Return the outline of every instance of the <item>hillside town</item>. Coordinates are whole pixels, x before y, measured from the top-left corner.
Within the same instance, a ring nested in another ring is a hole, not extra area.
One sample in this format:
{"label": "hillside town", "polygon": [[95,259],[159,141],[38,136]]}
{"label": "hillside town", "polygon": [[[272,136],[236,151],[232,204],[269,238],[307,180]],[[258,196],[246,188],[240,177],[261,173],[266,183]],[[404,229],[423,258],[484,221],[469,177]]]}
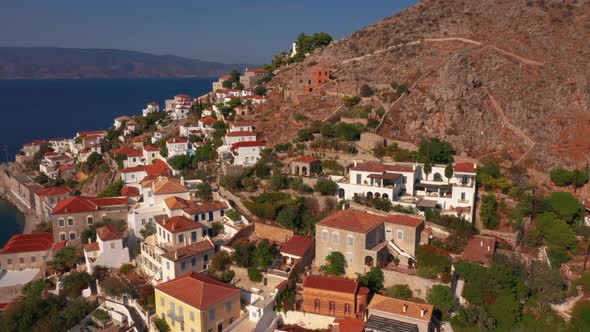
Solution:
{"label": "hillside town", "polygon": [[[373,102],[379,88],[397,100],[411,89],[395,81],[385,88],[362,84],[355,95],[337,95],[341,103],[327,119],[308,119],[304,113],[292,115],[307,124],[294,139],[271,145],[266,132],[257,130],[258,116],[269,100],[287,92],[292,98],[319,93],[325,84],[333,84],[336,73],[318,63],[297,74],[299,85],[286,92],[271,83],[275,76],[333,40],[327,34],[300,37],[291,50],[278,55],[270,66],[233,71],[213,82],[209,94],[191,97],[181,91],[163,102],[151,101],[115,118],[110,129],[83,128],[73,137],[40,139],[24,145],[12,164],[0,168],[1,194],[26,213],[25,234],[14,235],[0,251],[0,305],[2,324],[21,331],[193,331],[316,331],[353,332],[511,330],[536,331],[549,328],[576,331],[576,314],[588,309],[590,293],[590,198],[588,194],[588,169],[552,168],[550,172],[551,184],[539,189],[527,179],[524,168],[506,167],[496,159],[477,160],[456,152],[450,142],[427,136],[417,145],[380,136],[376,130],[385,111]],[[59,318],[40,320],[46,308]]]}

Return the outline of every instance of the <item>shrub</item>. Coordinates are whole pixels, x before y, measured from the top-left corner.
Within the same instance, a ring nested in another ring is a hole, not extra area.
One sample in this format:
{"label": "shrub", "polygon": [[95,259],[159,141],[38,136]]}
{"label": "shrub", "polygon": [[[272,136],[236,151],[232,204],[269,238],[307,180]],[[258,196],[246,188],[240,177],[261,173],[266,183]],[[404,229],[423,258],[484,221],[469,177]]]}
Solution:
{"label": "shrub", "polygon": [[127,274],[136,268],[135,267],[133,264],[124,264],[119,268],[119,272],[121,272],[123,274]]}
{"label": "shrub", "polygon": [[338,276],[342,276],[345,272],[346,262],[344,255],[337,251],[335,251],[326,256],[326,264],[320,267],[320,271],[326,274]]}
{"label": "shrub", "polygon": [[418,248],[416,258],[418,262],[417,274],[422,277],[434,279],[440,274],[442,275],[450,273],[451,267],[451,261],[449,256],[433,246],[427,245],[423,245]]}
{"label": "shrub", "polygon": [[386,288],[384,292],[386,296],[400,299],[405,300],[412,298],[413,294],[413,293],[407,284],[399,284]]}
{"label": "shrub", "polygon": [[368,85],[367,84],[363,84],[360,88],[360,95],[363,97],[369,97],[373,95],[374,94],[374,90]]}
{"label": "shrub", "polygon": [[350,107],[356,106],[356,105],[360,103],[361,99],[360,97],[356,96],[353,97],[349,96],[344,96],[342,99],[343,102],[345,106]]}
{"label": "shrub", "polygon": [[566,169],[559,167],[550,170],[550,176],[551,180],[555,185],[560,186],[568,186],[572,184],[574,179],[573,177],[573,173],[570,171]]}
{"label": "shrub", "polygon": [[159,318],[155,320],[156,329],[157,328],[159,332],[169,332],[170,330],[170,328],[165,320],[161,318]]}
{"label": "shrub", "polygon": [[499,222],[499,217],[497,213],[497,208],[498,204],[493,193],[489,193],[484,196],[482,200],[480,216],[485,227],[489,229],[494,229],[498,226]]}
{"label": "shrub", "polygon": [[233,221],[240,221],[241,219],[241,213],[238,211],[234,209],[230,209],[225,212],[226,216],[232,220]]}
{"label": "shrub", "polygon": [[111,318],[110,314],[106,311],[101,309],[96,309],[93,313],[92,315],[99,320],[107,320]]}
{"label": "shrub", "polygon": [[213,222],[211,226],[212,230],[213,237],[214,236],[216,236],[220,234],[224,229],[224,225],[220,222]]}
{"label": "shrub", "polygon": [[248,271],[248,276],[250,280],[254,282],[261,282],[263,277],[262,274],[257,268],[252,266],[253,267],[249,267],[247,271]]}
{"label": "shrub", "polygon": [[335,195],[338,189],[338,185],[333,181],[331,179],[325,178],[319,178],[314,188],[319,193],[324,196],[331,196]]}

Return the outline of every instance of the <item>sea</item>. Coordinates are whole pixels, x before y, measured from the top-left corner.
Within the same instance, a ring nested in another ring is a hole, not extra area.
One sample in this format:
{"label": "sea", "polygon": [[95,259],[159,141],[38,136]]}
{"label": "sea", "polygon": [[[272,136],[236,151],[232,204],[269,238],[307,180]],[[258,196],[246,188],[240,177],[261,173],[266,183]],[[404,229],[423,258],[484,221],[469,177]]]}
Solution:
{"label": "sea", "polygon": [[[183,93],[195,97],[202,95],[210,91],[214,78],[164,79],[58,79],[36,80],[0,80],[0,162],[14,161],[14,157],[24,143],[39,139],[74,137],[76,132],[109,128],[113,123],[113,119],[119,116],[140,114],[148,102],[156,101],[163,110],[165,100],[173,98],[176,94]],[[5,201],[0,200],[0,246],[2,246],[11,235],[21,232],[24,222],[24,216]]]}

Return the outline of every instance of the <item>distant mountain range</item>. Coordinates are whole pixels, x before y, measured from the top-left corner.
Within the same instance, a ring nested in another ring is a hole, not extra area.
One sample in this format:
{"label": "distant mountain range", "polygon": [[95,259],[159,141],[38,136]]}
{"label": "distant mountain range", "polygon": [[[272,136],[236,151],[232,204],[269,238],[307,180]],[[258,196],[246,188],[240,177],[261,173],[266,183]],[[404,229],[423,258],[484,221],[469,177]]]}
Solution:
{"label": "distant mountain range", "polygon": [[242,64],[228,64],[191,59],[169,55],[155,55],[141,52],[110,49],[84,49],[49,47],[0,47],[0,79],[38,79],[61,78],[162,78],[169,77],[173,78],[190,77],[216,77],[224,74],[234,69],[243,69],[249,65]]}

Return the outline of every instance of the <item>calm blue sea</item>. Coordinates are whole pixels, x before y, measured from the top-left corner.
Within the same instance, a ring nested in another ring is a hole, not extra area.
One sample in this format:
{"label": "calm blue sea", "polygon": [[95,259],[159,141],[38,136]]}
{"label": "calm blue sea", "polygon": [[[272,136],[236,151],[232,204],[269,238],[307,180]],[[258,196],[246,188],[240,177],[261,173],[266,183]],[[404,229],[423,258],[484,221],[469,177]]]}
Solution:
{"label": "calm blue sea", "polygon": [[[146,103],[153,101],[158,102],[163,110],[165,99],[169,99],[180,92],[194,96],[200,96],[211,90],[212,79],[83,79],[81,80],[0,80],[0,162],[13,161],[15,155],[23,144],[32,140],[62,137],[73,137],[77,131],[103,129],[110,127],[116,116],[140,114]],[[13,234],[21,233],[24,225],[24,216],[6,201],[0,200],[0,249]]]}
{"label": "calm blue sea", "polygon": [[24,215],[15,207],[11,205],[5,200],[0,200],[0,248],[4,246],[7,241],[12,235],[21,233],[23,229],[25,221]]}
{"label": "calm blue sea", "polygon": [[146,103],[156,100],[163,109],[165,99],[171,99],[175,94],[184,93],[193,96],[199,96],[211,90],[211,82],[215,79],[82,79],[80,80],[0,80],[0,161],[4,162],[8,159],[12,161],[22,144],[32,140],[56,137],[73,137],[77,131],[88,130],[105,129],[112,125],[113,119],[118,116],[140,114]]}

